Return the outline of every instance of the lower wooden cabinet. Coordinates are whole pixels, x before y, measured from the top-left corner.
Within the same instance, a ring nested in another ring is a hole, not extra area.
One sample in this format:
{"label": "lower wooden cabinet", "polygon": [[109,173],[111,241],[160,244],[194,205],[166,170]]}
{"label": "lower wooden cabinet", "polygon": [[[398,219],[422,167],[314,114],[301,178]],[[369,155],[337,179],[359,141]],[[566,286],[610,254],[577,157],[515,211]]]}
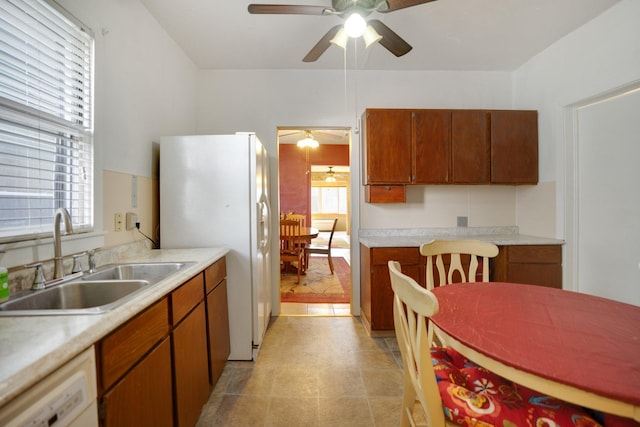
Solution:
{"label": "lower wooden cabinet", "polygon": [[[416,280],[422,286],[426,286],[426,259],[420,255],[418,247],[382,247],[370,248],[361,244],[360,249],[360,270],[361,284],[360,289],[361,321],[371,335],[389,333],[394,330],[393,315],[393,292],[391,287],[387,261],[394,260],[400,262],[403,272]],[[500,246],[499,256],[490,261],[490,281],[496,281],[521,283],[562,288],[562,245],[514,245],[512,246]],[[463,264],[467,264],[468,260],[463,259]]]}
{"label": "lower wooden cabinet", "polygon": [[166,337],[153,351],[142,359],[127,375],[105,394],[101,397],[100,408],[101,425],[105,426],[124,427],[129,426],[133,427],[148,426],[160,427],[165,426],[169,427],[173,426],[173,403],[170,338]]}
{"label": "lower wooden cabinet", "polygon": [[[195,425],[215,383],[219,377],[230,351],[230,345],[224,257],[206,270],[193,277],[158,302],[121,326],[96,344],[97,361],[99,417],[102,426],[168,426],[189,427]],[[211,285],[205,287],[205,277]]]}
{"label": "lower wooden cabinet", "polygon": [[498,256],[490,261],[492,281],[520,283],[551,287],[562,289],[562,245],[519,245],[517,246],[501,246]]}
{"label": "lower wooden cabinet", "polygon": [[226,266],[224,258],[214,264],[205,271],[205,287],[207,291],[206,301],[207,313],[207,327],[209,351],[209,375],[211,387],[215,385],[221,374],[230,353],[230,341],[227,296]]}
{"label": "lower wooden cabinet", "polygon": [[182,322],[175,326],[172,333],[173,347],[173,362],[175,382],[175,403],[177,426],[181,427],[188,426],[194,426],[197,422],[203,406],[208,400],[210,391],[209,380],[208,355],[206,328],[205,304],[202,300],[191,313],[186,316]]}
{"label": "lower wooden cabinet", "polygon": [[393,315],[393,292],[390,281],[388,266],[388,260],[394,260],[400,262],[403,272],[413,278],[424,287],[425,277],[425,268],[418,248],[414,247],[390,248],[371,248],[361,245],[361,282],[360,295],[361,303],[361,319],[370,334],[375,331],[394,330]]}

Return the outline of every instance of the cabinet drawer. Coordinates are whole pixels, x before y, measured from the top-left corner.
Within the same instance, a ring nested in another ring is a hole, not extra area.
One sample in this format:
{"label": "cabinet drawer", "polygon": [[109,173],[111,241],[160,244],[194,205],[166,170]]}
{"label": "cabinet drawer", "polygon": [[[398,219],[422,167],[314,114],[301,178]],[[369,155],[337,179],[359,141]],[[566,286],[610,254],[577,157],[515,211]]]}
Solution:
{"label": "cabinet drawer", "polygon": [[207,294],[212,290],[225,278],[226,274],[226,258],[223,257],[205,270],[205,280],[206,292]]}
{"label": "cabinet drawer", "polygon": [[544,263],[553,264],[562,264],[562,250],[560,245],[519,245],[517,246],[510,246],[506,247],[508,252],[508,259],[509,263],[536,264]]}
{"label": "cabinet drawer", "polygon": [[167,298],[165,298],[130,321],[102,340],[98,347],[100,368],[99,373],[101,389],[106,390],[119,378],[123,375],[145,354],[157,343],[167,336],[169,331],[168,308]]}
{"label": "cabinet drawer", "polygon": [[402,203],[406,202],[406,187],[403,185],[365,185],[365,202],[370,203]]}
{"label": "cabinet drawer", "polygon": [[421,256],[419,252],[419,248],[399,247],[391,247],[387,248],[376,248],[372,250],[372,265],[384,265],[386,266],[389,260],[394,260],[399,262],[403,265],[413,265],[421,263]]}
{"label": "cabinet drawer", "polygon": [[175,326],[200,302],[204,299],[204,274],[198,274],[171,293],[172,305],[172,324]]}

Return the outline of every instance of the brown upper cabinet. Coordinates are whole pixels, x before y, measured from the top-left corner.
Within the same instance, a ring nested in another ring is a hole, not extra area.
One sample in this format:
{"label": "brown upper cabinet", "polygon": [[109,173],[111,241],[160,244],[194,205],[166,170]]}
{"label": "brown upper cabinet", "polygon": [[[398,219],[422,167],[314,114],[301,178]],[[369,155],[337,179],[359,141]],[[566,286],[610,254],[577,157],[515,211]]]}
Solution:
{"label": "brown upper cabinet", "polygon": [[412,111],[397,109],[374,109],[365,111],[364,118],[366,125],[362,127],[367,142],[363,153],[365,161],[364,176],[364,181],[369,184],[403,184],[410,183],[412,179],[412,170],[413,148],[411,127],[412,119]]}
{"label": "brown upper cabinet", "polygon": [[538,116],[537,111],[522,111],[502,110],[500,111],[491,111],[491,182],[499,184],[537,184],[538,180]]}
{"label": "brown upper cabinet", "polygon": [[538,140],[536,111],[486,110],[419,110],[397,109],[367,109],[363,115],[364,182],[369,185],[448,184],[536,184],[538,179]]}

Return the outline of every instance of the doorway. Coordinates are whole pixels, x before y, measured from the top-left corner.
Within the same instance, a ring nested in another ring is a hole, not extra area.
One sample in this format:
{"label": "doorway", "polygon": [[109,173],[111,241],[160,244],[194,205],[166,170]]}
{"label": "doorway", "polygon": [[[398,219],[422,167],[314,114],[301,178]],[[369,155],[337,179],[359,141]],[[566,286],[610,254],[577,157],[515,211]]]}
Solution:
{"label": "doorway", "polygon": [[[279,215],[281,219],[300,214],[304,226],[316,232],[303,246],[328,247],[333,223],[337,219],[330,250],[335,273],[331,273],[327,254],[311,254],[306,258],[309,264],[304,266],[304,273],[297,284],[297,269],[281,264],[280,285],[280,315],[351,315],[352,288],[351,284],[350,179],[350,129],[342,127],[279,127],[277,131],[278,139],[278,183]],[[309,144],[297,144],[306,138]]]}

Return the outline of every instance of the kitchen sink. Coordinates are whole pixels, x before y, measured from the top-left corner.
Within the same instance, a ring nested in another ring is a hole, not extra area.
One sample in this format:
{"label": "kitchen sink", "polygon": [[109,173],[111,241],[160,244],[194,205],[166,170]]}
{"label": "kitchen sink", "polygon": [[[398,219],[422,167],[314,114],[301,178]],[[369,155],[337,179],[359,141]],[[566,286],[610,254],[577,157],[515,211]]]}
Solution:
{"label": "kitchen sink", "polygon": [[121,305],[149,287],[181,269],[194,263],[180,262],[161,262],[157,263],[123,263],[106,265],[96,272],[53,285],[41,290],[22,291],[12,296],[7,302],[0,304],[0,316],[66,315],[77,314],[100,314],[111,310]]}
{"label": "kitchen sink", "polygon": [[180,269],[186,265],[186,263],[170,262],[164,262],[160,263],[133,263],[113,264],[104,266],[98,272],[83,276],[83,280],[145,280],[154,283],[164,278]]}
{"label": "kitchen sink", "polygon": [[57,285],[38,291],[29,291],[0,305],[0,309],[6,315],[61,314],[88,314],[108,311],[125,302],[127,297],[131,297],[139,291],[149,286],[149,282],[142,280],[121,280],[115,281],[108,280],[104,281],[74,281]]}

